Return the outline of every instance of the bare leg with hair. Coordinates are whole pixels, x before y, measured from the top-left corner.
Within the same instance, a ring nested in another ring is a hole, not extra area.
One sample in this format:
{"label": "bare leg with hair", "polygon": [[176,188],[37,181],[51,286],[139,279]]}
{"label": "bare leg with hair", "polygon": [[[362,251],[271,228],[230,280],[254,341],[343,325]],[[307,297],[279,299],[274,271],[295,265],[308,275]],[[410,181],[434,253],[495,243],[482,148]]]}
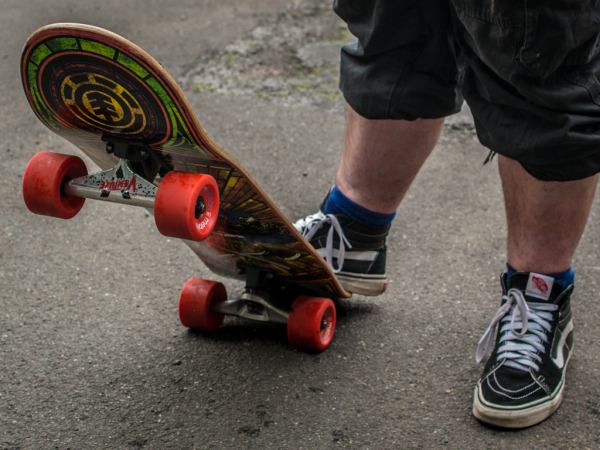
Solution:
{"label": "bare leg with hair", "polygon": [[370,120],[361,116],[349,107],[347,112],[345,142],[336,179],[337,190],[329,194],[324,209],[297,221],[295,226],[325,258],[329,265],[334,269],[345,288],[352,292],[365,295],[380,295],[387,287],[386,264],[386,239],[392,217],[418,172],[438,141],[443,125],[443,119],[422,119],[413,121],[399,120]]}
{"label": "bare leg with hair", "polygon": [[572,258],[584,230],[591,208],[598,179],[598,175],[576,181],[560,182],[541,182],[525,171],[519,163],[499,155],[499,169],[504,193],[508,232],[507,247],[507,262],[518,271],[545,273],[558,273],[564,271],[570,266]]}
{"label": "bare leg with hair", "polygon": [[344,148],[336,179],[337,187],[351,200],[372,211],[382,213],[391,213],[396,210],[418,172],[436,144],[441,133],[444,119],[419,119],[414,121],[398,120],[370,120],[361,116],[349,107],[347,112],[345,142]]}
{"label": "bare leg with hair", "polygon": [[476,360],[481,361],[487,354],[491,355],[476,386],[472,412],[480,421],[506,428],[521,428],[535,425],[553,414],[562,402],[566,369],[573,349],[573,324],[570,306],[572,288],[571,273],[560,277],[557,285],[552,278],[544,276],[565,272],[569,267],[587,221],[597,185],[598,175],[574,181],[562,182],[544,182],[533,177],[516,161],[499,156],[499,169],[504,193],[507,222],[507,261],[518,273],[504,278],[502,305],[480,340],[476,352]]}

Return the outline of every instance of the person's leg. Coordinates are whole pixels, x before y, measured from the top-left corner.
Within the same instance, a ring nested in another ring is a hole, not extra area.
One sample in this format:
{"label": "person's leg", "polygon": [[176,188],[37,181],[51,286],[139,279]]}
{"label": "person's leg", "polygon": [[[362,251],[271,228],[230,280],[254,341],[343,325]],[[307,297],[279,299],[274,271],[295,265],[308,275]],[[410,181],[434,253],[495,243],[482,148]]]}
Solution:
{"label": "person's leg", "polygon": [[345,141],[335,185],[326,198],[319,212],[298,221],[295,225],[325,258],[337,274],[344,287],[352,292],[367,295],[380,295],[388,284],[385,272],[386,258],[386,237],[396,210],[422,165],[436,144],[443,126],[443,119],[391,120],[377,120],[364,118],[349,106],[347,115]]}
{"label": "person's leg", "polygon": [[349,106],[346,119],[345,143],[336,179],[336,185],[350,200],[372,211],[387,214],[394,213],[422,165],[433,149],[438,140],[443,127],[443,119],[418,119],[413,121],[401,120],[370,120],[361,116]]}
{"label": "person's leg", "polygon": [[345,21],[356,40],[344,46],[341,52],[340,87],[348,104],[345,143],[334,187],[327,194],[318,212],[298,220],[295,225],[332,268],[345,288],[357,294],[380,295],[387,285],[386,268],[386,239],[396,209],[416,175],[437,141],[443,125],[443,118],[460,110],[462,99],[460,92],[461,64],[454,53],[449,41],[450,25],[449,5],[446,0],[395,1],[381,0],[334,0],[334,11]]}
{"label": "person's leg", "polygon": [[516,428],[531,426],[550,416],[560,405],[563,395],[565,372],[573,347],[573,324],[570,306],[570,297],[574,287],[574,273],[571,268],[572,258],[585,227],[594,197],[598,175],[571,181],[541,181],[533,176],[518,162],[500,155],[498,165],[503,188],[507,222],[507,272],[502,276],[503,300],[500,309],[479,342],[475,358],[480,362],[490,349],[493,350],[475,390],[473,412],[478,419],[497,426]]}
{"label": "person's leg", "polygon": [[[600,56],[590,44],[600,36],[600,25],[592,20],[600,11],[596,4],[576,5],[559,10],[545,4],[498,2],[491,9],[487,1],[453,1],[455,35],[466,64],[463,93],[473,113],[480,143],[498,154],[505,199],[507,223],[507,270],[501,277],[503,297],[500,307],[478,344],[476,354],[478,363],[490,354],[474,392],[473,413],[479,420],[497,426],[515,428],[531,426],[547,418],[559,407],[563,397],[567,368],[573,347],[573,323],[569,301],[575,285],[575,276],[570,264],[586,223],[600,170],[600,119],[596,113],[599,103],[597,75],[600,71]],[[524,39],[522,29],[528,29],[527,35]],[[568,34],[574,39],[563,39]]]}
{"label": "person's leg", "polygon": [[517,271],[550,274],[563,272],[570,267],[572,258],[585,227],[592,204],[597,183],[598,175],[574,181],[562,182],[545,182],[532,177],[518,162],[499,155],[498,163],[504,194],[507,222],[507,263]]}

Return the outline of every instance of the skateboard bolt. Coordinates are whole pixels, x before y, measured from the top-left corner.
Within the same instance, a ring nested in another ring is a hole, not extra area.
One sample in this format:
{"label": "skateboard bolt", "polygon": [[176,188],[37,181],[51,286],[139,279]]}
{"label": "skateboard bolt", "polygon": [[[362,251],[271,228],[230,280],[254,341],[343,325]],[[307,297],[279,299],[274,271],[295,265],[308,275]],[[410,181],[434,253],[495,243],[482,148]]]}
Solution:
{"label": "skateboard bolt", "polygon": [[197,220],[206,210],[206,206],[202,197],[198,197],[195,208],[195,216]]}

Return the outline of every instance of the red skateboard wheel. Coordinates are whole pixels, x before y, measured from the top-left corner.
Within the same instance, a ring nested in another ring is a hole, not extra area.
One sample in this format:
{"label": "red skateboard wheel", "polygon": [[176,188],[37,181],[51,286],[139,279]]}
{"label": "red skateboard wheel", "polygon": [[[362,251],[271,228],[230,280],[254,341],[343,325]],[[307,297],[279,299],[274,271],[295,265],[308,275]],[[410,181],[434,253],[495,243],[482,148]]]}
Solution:
{"label": "red skateboard wheel", "polygon": [[214,305],[227,301],[227,296],[225,288],[223,284],[218,282],[196,278],[190,278],[185,282],[180,295],[179,302],[179,317],[181,322],[184,326],[196,331],[209,332],[214,332],[220,327],[224,319],[224,315],[213,310]]}
{"label": "red skateboard wheel", "polygon": [[315,350],[320,352],[326,349],[333,340],[336,322],[336,312],[334,302],[328,298],[300,296],[293,302],[287,325],[288,340],[290,344],[296,347],[311,350]]}
{"label": "red skateboard wheel", "polygon": [[28,164],[23,175],[23,198],[28,209],[33,213],[66,219],[71,218],[77,214],[84,204],[85,199],[66,195],[64,191],[64,186],[69,180],[87,175],[87,169],[82,159],[76,156],[56,153],[48,151],[44,151],[36,154]]}
{"label": "red skateboard wheel", "polygon": [[159,186],[155,200],[154,211],[155,222],[160,233],[167,236],[198,241],[205,239],[209,236],[217,222],[219,207],[219,191],[215,179],[209,175],[171,171],[164,176]]}

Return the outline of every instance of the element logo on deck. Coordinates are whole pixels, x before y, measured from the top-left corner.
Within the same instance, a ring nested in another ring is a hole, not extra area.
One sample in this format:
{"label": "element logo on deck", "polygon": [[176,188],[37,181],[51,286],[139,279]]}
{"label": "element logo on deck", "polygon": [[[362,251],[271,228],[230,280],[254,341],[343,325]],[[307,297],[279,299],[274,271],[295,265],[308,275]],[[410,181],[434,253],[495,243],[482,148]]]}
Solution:
{"label": "element logo on deck", "polygon": [[146,126],[146,119],[144,112],[135,98],[125,87],[102,75],[95,73],[80,73],[69,75],[62,81],[60,89],[63,102],[70,112],[87,125],[109,132],[117,132],[121,134],[134,134],[142,132]]}

